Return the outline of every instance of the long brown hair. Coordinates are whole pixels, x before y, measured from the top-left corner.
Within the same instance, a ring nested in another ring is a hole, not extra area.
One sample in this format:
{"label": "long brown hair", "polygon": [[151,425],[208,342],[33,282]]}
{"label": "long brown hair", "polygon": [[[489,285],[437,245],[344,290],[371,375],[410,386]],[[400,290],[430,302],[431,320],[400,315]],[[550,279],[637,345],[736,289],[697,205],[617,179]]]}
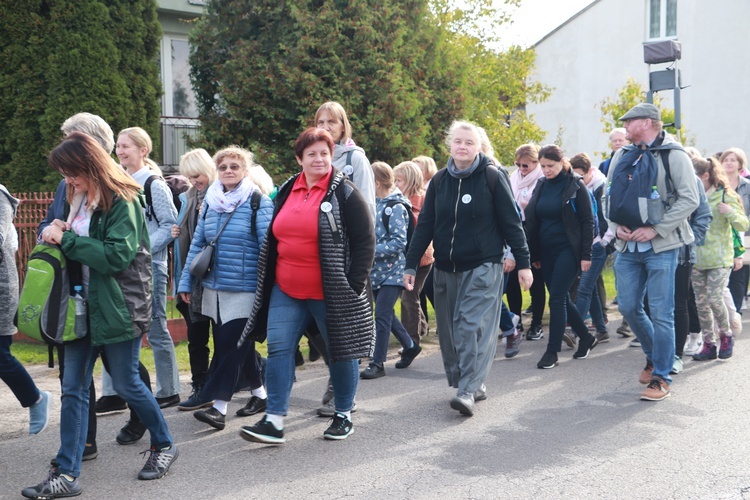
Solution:
{"label": "long brown hair", "polygon": [[715,157],[711,157],[707,158],[693,158],[692,161],[696,175],[700,177],[708,172],[708,181],[710,186],[721,187],[725,189],[729,194],[734,194],[734,190],[730,187],[728,178],[721,163]]}
{"label": "long brown hair", "polygon": [[[85,177],[88,181],[90,190],[96,190],[100,196],[99,207],[106,212],[111,208],[115,195],[127,201],[133,201],[142,187],[117,165],[114,161],[94,139],[82,133],[72,132],[49,154],[48,161],[50,167],[67,177]],[[68,186],[67,198],[68,202],[72,202],[74,190]]]}

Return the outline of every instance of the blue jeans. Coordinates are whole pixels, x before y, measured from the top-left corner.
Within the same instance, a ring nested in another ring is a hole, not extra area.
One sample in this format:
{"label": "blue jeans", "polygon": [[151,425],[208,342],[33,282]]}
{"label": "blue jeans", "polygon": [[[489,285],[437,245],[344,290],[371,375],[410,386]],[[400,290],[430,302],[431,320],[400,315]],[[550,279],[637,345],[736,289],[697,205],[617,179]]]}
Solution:
{"label": "blue jeans", "polygon": [[[614,265],[617,281],[618,308],[641,343],[642,348],[648,359],[652,361],[654,367],[653,374],[668,383],[672,380],[669,374],[674,362],[675,350],[674,307],[674,294],[675,274],[677,263],[678,249],[654,253],[653,248],[643,252],[634,252],[626,251],[619,254]],[[648,294],[650,319],[644,309],[644,295]]]}
{"label": "blue jeans", "polygon": [[161,411],[153,395],[140,378],[138,368],[141,337],[132,340],[101,346],[92,346],[88,338],[66,345],[65,350],[65,367],[62,386],[60,433],[61,443],[57,458],[60,472],[76,477],[80,475],[81,462],[86,440],[89,414],[89,392],[94,364],[101,350],[106,355],[115,390],[139,416],[151,435],[151,445],[160,449],[172,445],[172,439]]}
{"label": "blue jeans", "polygon": [[[326,322],[326,308],[324,300],[308,300],[294,299],[284,292],[275,284],[271,292],[268,319],[267,339],[268,355],[266,367],[267,403],[267,414],[287,416],[291,390],[294,379],[295,363],[294,356],[301,337],[312,320],[316,323],[327,346],[328,336]],[[341,413],[352,409],[358,381],[358,359],[330,363],[329,369],[334,392],[335,409]]]}
{"label": "blue jeans", "polygon": [[597,332],[606,332],[606,327],[604,321],[602,308],[597,289],[597,281],[602,271],[606,261],[607,256],[605,248],[598,242],[592,246],[592,253],[591,266],[589,270],[581,273],[580,281],[577,290],[576,307],[583,318],[589,312]]}
{"label": "blue jeans", "polygon": [[152,321],[147,339],[153,351],[156,374],[156,397],[161,398],[172,396],[180,392],[180,384],[178,367],[176,359],[173,341],[167,328],[166,314],[168,269],[166,262],[152,262],[153,276],[153,288]]}
{"label": "blue jeans", "polygon": [[13,339],[13,335],[2,335],[0,338],[0,377],[8,386],[14,394],[22,407],[27,408],[36,403],[39,398],[40,392],[25,368],[10,352],[10,348]]}
{"label": "blue jeans", "polygon": [[386,285],[381,287],[373,292],[375,299],[376,341],[372,361],[383,364],[386,360],[391,331],[396,336],[403,348],[411,348],[414,344],[409,334],[397,317],[394,311],[394,306],[404,288],[397,286],[390,286]]}

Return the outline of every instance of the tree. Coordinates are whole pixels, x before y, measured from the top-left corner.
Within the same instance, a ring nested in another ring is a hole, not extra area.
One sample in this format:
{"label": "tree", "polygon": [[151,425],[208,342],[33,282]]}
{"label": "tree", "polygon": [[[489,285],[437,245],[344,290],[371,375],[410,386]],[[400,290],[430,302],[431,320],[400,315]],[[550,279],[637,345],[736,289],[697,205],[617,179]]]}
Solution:
{"label": "tree", "polygon": [[61,177],[47,167],[46,155],[61,139],[60,127],[64,120],[75,113],[86,111],[102,116],[116,130],[138,124],[158,138],[159,97],[161,92],[155,56],[160,32],[155,13],[156,5],[154,0],[126,2],[88,0],[77,2],[58,0],[21,0],[0,4],[0,32],[5,33],[0,42],[0,55],[6,63],[0,66],[0,90],[4,98],[0,110],[0,120],[4,132],[0,142],[0,175],[7,186],[13,191],[52,189]]}
{"label": "tree", "polygon": [[[646,91],[636,79],[631,77],[622,88],[618,90],[615,98],[608,97],[602,100],[599,105],[602,115],[600,119],[603,125],[603,132],[608,134],[613,128],[621,127],[622,123],[618,119],[634,106],[646,101]],[[665,108],[658,94],[654,94],[654,104],[661,112],[662,120],[665,124],[674,123],[675,113],[673,109]],[[679,132],[679,136],[684,145],[694,145],[695,139],[689,135],[684,125],[682,125]],[[673,126],[666,126],[665,130],[676,136],[678,130]],[[595,152],[603,158],[609,157],[610,152]]]}

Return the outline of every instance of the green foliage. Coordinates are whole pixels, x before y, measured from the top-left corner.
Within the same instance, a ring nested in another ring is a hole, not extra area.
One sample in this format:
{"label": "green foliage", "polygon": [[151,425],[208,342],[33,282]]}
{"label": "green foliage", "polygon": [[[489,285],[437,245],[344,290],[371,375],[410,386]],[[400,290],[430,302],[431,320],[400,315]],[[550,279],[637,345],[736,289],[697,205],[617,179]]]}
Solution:
{"label": "green foliage", "polygon": [[82,111],[98,114],[108,121],[114,131],[133,125],[142,126],[158,139],[160,82],[157,55],[161,33],[156,18],[156,0],[124,1],[85,0],[74,2],[59,0],[21,0],[0,4],[0,56],[4,62],[0,67],[0,92],[4,97],[0,110],[0,120],[4,132],[0,142],[0,176],[11,191],[34,191],[54,188],[61,177],[47,167],[46,155],[61,139],[60,126],[69,116]]}
{"label": "green foliage", "polygon": [[[420,154],[443,156],[443,132],[454,119],[469,118],[484,126],[504,159],[519,143],[541,138],[541,132],[522,112],[526,101],[544,99],[546,89],[525,83],[533,65],[533,53],[516,49],[500,54],[483,47],[494,38],[493,24],[508,19],[503,10],[494,9],[492,0],[471,0],[458,7],[444,0],[354,0],[350,1],[290,0],[286,1],[214,0],[191,34],[191,74],[202,120],[202,137],[196,145],[214,149],[235,143],[252,148],[258,159],[277,180],[297,170],[290,145],[304,127],[313,125],[314,113],[320,104],[331,99],[343,104],[352,123],[354,140],[365,149],[370,159],[396,163]],[[506,4],[517,4],[519,0],[508,0]]]}
{"label": "green foliage", "polygon": [[[602,114],[600,118],[603,125],[602,131],[608,134],[613,128],[622,127],[622,123],[618,119],[636,104],[646,102],[646,91],[636,79],[631,77],[622,88],[618,90],[615,98],[608,97],[602,100],[599,106]],[[654,94],[654,105],[660,110],[663,123],[674,123],[675,111],[664,107],[660,95]],[[684,124],[680,127],[679,136],[683,144],[691,146],[694,142],[694,138],[688,134]],[[670,133],[677,136],[677,131],[673,125],[664,128]],[[610,155],[610,151],[596,153],[604,158]]]}

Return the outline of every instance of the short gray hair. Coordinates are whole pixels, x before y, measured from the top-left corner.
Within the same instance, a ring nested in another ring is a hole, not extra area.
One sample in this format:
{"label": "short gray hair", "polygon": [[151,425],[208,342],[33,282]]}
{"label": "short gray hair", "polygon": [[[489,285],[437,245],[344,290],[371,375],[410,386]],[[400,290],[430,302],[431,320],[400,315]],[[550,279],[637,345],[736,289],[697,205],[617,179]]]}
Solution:
{"label": "short gray hair", "polygon": [[456,131],[459,129],[463,129],[471,131],[475,135],[477,139],[477,146],[481,149],[482,136],[478,126],[471,122],[463,120],[456,120],[451,124],[446,133],[446,144],[449,149]]}
{"label": "short gray hair", "polygon": [[111,128],[104,119],[97,115],[85,112],[73,115],[62,124],[61,130],[66,138],[71,132],[80,132],[93,138],[111,155],[115,147],[114,134]]}

